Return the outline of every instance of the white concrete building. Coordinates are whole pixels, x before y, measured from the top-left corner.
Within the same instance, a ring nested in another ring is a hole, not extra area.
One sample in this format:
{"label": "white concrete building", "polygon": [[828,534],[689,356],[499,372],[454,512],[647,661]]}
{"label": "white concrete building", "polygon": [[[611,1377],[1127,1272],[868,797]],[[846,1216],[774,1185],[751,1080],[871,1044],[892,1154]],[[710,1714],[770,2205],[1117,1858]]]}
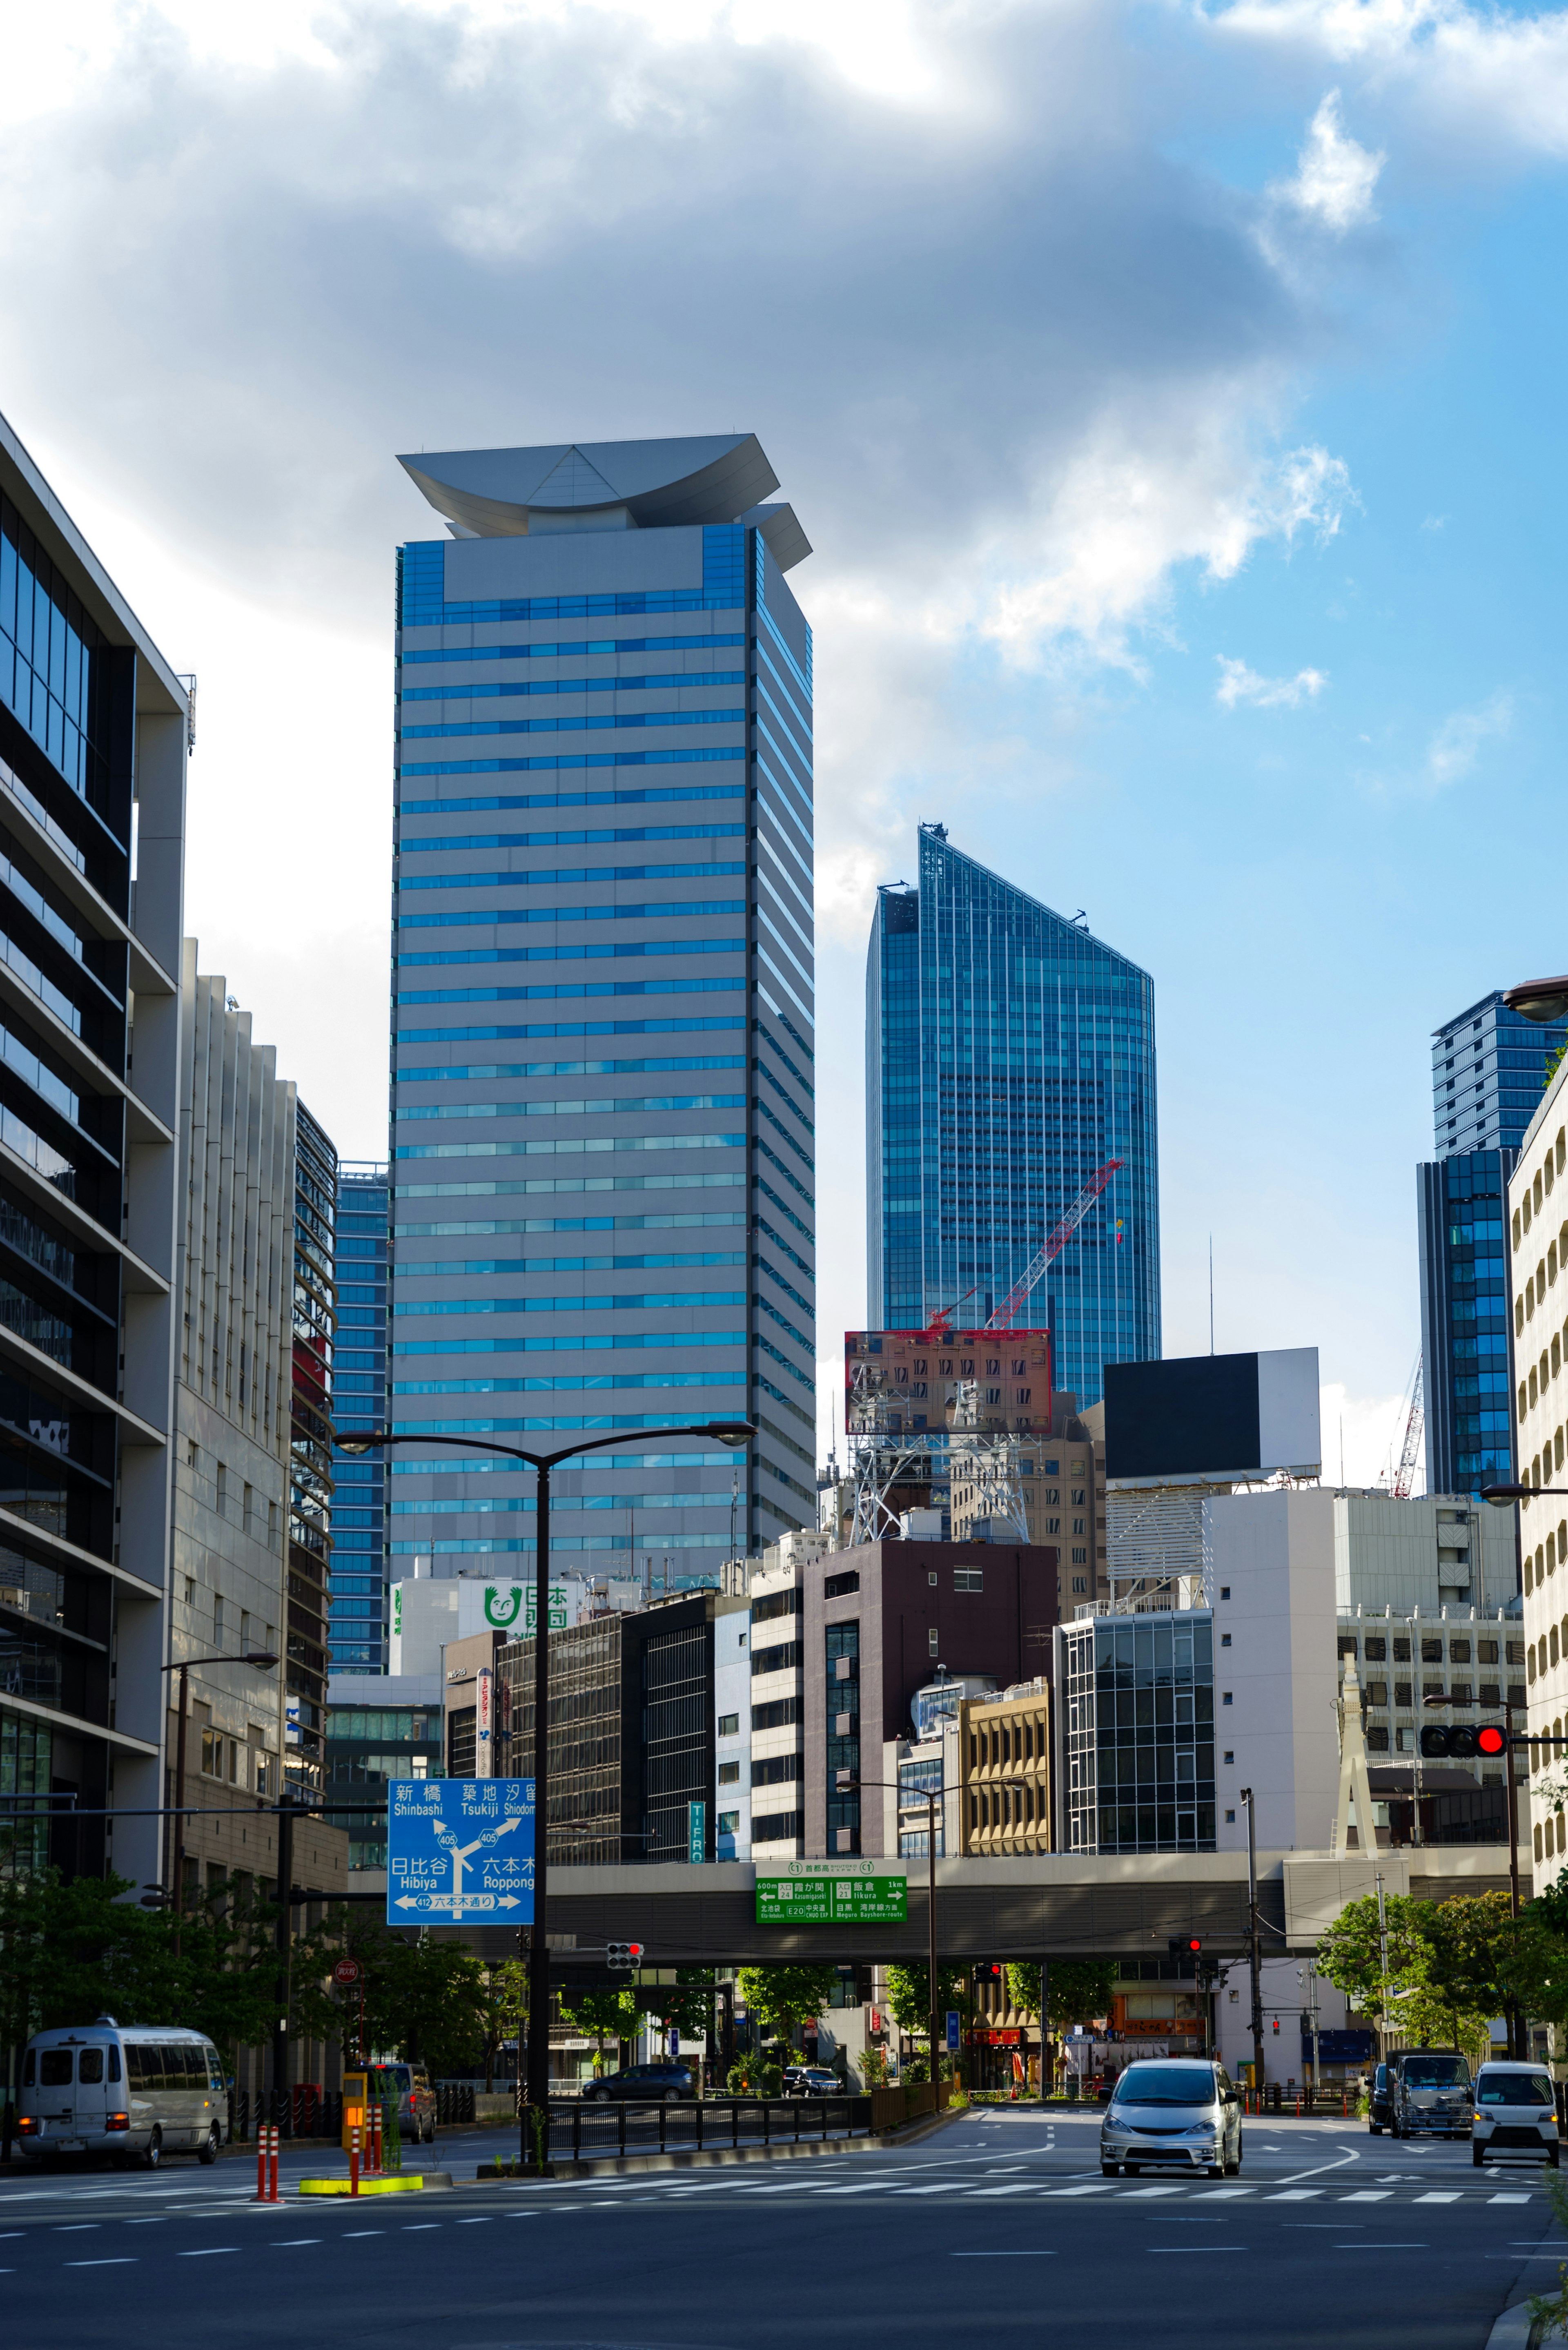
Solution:
{"label": "white concrete building", "polygon": [[[1522,1565],[1528,1725],[1531,1735],[1563,1739],[1568,1719],[1568,1508],[1564,1429],[1568,1415],[1568,1061],[1563,1062],[1551,1079],[1521,1148],[1507,1195],[1512,1245],[1516,1447],[1521,1483],[1553,1490],[1517,1508]],[[1565,1814],[1557,1804],[1539,1804],[1531,1832],[1536,1888],[1553,1881],[1563,1864]],[[1561,1749],[1531,1749],[1535,1775],[1549,1769],[1561,1780]]]}
{"label": "white concrete building", "polygon": [[749,1610],[738,1609],[714,1617],[713,1699],[715,1716],[715,1857],[719,1860],[748,1860],[751,1856],[751,1729],[752,1678]]}
{"label": "white concrete building", "polygon": [[1245,1849],[1249,1826],[1240,1791],[1250,1786],[1257,1803],[1256,1837],[1260,1848],[1323,1848],[1329,1840],[1338,1784],[1339,1755],[1335,1707],[1335,1496],[1316,1489],[1280,1490],[1209,1499],[1204,1505],[1205,1579],[1212,1588],[1216,1830],[1218,1850]]}
{"label": "white concrete building", "polygon": [[753,1577],[749,1627],[751,1651],[750,1710],[751,1856],[754,1861],[778,1861],[800,1856],[804,1847],[804,1758],[801,1565],[791,1563],[770,1566],[765,1559],[763,1570]]}

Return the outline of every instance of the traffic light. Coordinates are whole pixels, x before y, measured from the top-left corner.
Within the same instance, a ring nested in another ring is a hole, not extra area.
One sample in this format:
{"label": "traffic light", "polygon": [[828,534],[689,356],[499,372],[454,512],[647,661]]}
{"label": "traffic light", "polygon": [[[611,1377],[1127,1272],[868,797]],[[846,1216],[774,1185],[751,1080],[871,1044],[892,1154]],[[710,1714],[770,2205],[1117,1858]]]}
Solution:
{"label": "traffic light", "polygon": [[1491,1723],[1478,1729],[1469,1725],[1424,1725],[1419,1733],[1420,1752],[1425,1759],[1474,1760],[1479,1756],[1496,1759],[1508,1752],[1509,1735],[1504,1728]]}
{"label": "traffic light", "polygon": [[1277,2015],[1272,2018],[1272,2033],[1276,2037],[1280,2032],[1280,2022]]}
{"label": "traffic light", "polygon": [[1002,1981],[1002,1966],[996,1962],[979,1962],[971,1969],[972,1980],[976,1984],[985,1983],[997,1984]]}
{"label": "traffic light", "polygon": [[639,1942],[611,1942],[607,1945],[606,1962],[607,1970],[612,1972],[634,1971],[641,1965],[645,1946]]}
{"label": "traffic light", "polygon": [[1201,1938],[1195,1936],[1170,1937],[1168,1941],[1168,1950],[1172,1959],[1183,1959],[1200,1952],[1202,1948]]}

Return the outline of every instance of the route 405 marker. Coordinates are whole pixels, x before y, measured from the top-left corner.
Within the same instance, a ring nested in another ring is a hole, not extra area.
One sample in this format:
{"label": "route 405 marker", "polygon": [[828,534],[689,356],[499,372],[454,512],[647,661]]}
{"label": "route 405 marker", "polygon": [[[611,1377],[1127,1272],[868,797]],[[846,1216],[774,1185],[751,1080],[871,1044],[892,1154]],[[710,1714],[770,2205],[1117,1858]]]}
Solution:
{"label": "route 405 marker", "polygon": [[427,1918],[451,1918],[489,1915],[515,1924],[532,1923],[534,1911],[535,1782],[531,1780],[477,1779],[393,1782],[389,1787],[387,1922],[405,1926]]}

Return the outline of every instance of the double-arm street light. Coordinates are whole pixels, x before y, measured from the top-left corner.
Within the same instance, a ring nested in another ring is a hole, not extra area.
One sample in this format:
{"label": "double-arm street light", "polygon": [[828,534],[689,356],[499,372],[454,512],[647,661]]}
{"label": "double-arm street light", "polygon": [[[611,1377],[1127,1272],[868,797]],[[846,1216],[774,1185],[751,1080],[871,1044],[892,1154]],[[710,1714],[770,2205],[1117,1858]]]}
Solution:
{"label": "double-arm street light", "polygon": [[184,1834],[184,1804],[187,1753],[188,1680],[191,1665],[203,1666],[240,1662],[262,1670],[276,1667],[279,1657],[261,1650],[208,1655],[164,1664],[161,1672],[175,1672],[179,1675],[172,1867],[172,1898],[174,1915],[173,1956],[182,1956],[183,1901]]}
{"label": "double-arm street light", "polygon": [[338,1451],[355,1457],[398,1445],[441,1446],[472,1453],[481,1451],[515,1461],[536,1471],[534,1780],[535,1813],[534,1909],[529,1951],[525,2099],[520,2115],[521,2160],[527,2168],[532,2153],[541,2169],[547,2157],[549,2074],[549,1960],[546,1930],[548,1858],[549,1542],[551,1471],[559,1464],[597,1451],[658,1438],[699,1437],[735,1448],[749,1442],[756,1432],[750,1421],[733,1420],[629,1431],[543,1453],[487,1440],[382,1430],[338,1436]]}

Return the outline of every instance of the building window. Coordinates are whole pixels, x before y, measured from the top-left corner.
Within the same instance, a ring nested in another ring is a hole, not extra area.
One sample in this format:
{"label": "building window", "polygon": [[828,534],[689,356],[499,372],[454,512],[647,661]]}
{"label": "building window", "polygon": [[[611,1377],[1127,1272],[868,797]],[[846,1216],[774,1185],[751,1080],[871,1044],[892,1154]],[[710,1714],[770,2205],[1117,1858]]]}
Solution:
{"label": "building window", "polygon": [[981,1592],[983,1588],[983,1569],[971,1567],[961,1567],[954,1570],[954,1591],[966,1592]]}
{"label": "building window", "polygon": [[931,1657],[937,1657],[939,1653],[939,1633],[937,1627],[933,1627],[929,1629],[928,1639],[929,1652]]}
{"label": "building window", "polygon": [[738,1785],[740,1778],[740,1764],[738,1761],[719,1762],[717,1775],[718,1783],[722,1786]]}
{"label": "building window", "polygon": [[1232,1702],[1232,1691],[1223,1691],[1221,1699],[1222,1706],[1231,1706]]}
{"label": "building window", "polygon": [[1229,1648],[1231,1644],[1231,1636],[1227,1633],[1220,1635],[1220,1644],[1222,1648]]}
{"label": "building window", "polygon": [[717,1734],[721,1737],[738,1735],[739,1731],[739,1713],[731,1713],[719,1717],[717,1727]]}

